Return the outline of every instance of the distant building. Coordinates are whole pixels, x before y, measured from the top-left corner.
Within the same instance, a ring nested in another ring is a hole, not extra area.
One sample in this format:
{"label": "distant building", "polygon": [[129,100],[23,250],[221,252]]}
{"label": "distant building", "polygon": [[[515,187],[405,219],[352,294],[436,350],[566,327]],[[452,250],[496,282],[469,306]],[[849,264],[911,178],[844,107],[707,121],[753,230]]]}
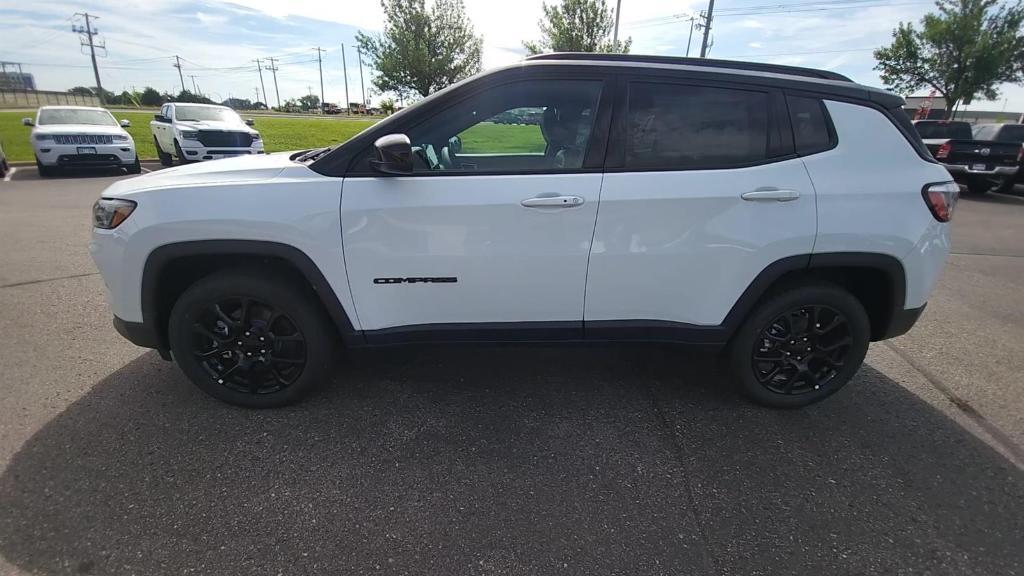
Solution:
{"label": "distant building", "polygon": [[[911,119],[915,119],[922,110],[926,112],[921,119],[940,120],[945,118],[947,105],[945,99],[940,96],[935,96],[931,98],[927,96],[910,96],[905,98],[906,102],[904,110]],[[965,110],[961,109],[956,112],[955,120],[973,124],[984,123],[1024,123],[1024,113],[1008,111],[995,111]]]}
{"label": "distant building", "polygon": [[31,73],[27,73],[10,71],[4,71],[0,73],[0,89],[11,90],[37,90],[34,77]]}

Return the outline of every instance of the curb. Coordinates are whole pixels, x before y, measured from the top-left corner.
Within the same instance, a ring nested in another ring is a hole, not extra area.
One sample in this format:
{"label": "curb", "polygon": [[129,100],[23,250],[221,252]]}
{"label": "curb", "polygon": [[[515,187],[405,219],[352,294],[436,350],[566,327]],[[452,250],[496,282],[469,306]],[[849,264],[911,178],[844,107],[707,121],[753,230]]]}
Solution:
{"label": "curb", "polygon": [[[35,167],[36,165],[35,160],[29,161],[8,161],[8,165],[12,167]],[[158,163],[160,159],[154,158],[140,158],[140,163]]]}

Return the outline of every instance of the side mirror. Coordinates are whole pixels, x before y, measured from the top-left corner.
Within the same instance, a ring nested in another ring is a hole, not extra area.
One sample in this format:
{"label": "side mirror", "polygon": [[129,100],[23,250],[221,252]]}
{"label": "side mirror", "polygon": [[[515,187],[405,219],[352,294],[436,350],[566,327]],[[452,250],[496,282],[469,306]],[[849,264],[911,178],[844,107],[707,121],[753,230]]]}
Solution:
{"label": "side mirror", "polygon": [[388,134],[377,139],[374,144],[377,158],[369,161],[371,167],[384,174],[407,175],[413,173],[412,150],[410,140],[406,134]]}
{"label": "side mirror", "polygon": [[131,127],[131,123],[130,120],[126,119],[122,119],[120,122],[120,126],[124,128],[126,128]]}
{"label": "side mirror", "polygon": [[245,118],[244,120],[245,124],[249,126],[253,126],[254,124],[254,120],[251,118]]}
{"label": "side mirror", "polygon": [[25,126],[34,126],[34,121],[30,118],[27,117],[22,119],[22,124]]}
{"label": "side mirror", "polygon": [[170,121],[168,118],[160,114],[154,114],[154,117],[155,121],[163,123],[169,123]]}

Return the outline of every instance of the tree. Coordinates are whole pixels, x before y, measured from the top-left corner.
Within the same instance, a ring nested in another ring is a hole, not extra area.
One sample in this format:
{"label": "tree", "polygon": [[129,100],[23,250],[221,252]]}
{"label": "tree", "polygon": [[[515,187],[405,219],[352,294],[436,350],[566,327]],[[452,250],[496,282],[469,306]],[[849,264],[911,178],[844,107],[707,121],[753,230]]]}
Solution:
{"label": "tree", "polygon": [[379,106],[382,112],[386,115],[390,115],[394,113],[396,109],[396,105],[394,99],[390,98],[386,98],[380,101]]}
{"label": "tree", "polygon": [[482,37],[475,35],[473,27],[466,15],[463,0],[433,0],[431,7],[427,9],[425,0],[381,0],[385,18],[383,34],[375,35],[357,34],[358,47],[377,72],[372,84],[381,92],[392,92],[405,96],[413,93],[425,96],[476,73],[481,70]]}
{"label": "tree", "polygon": [[302,96],[298,100],[299,104],[303,111],[307,111],[317,109],[320,107],[320,100],[319,96],[311,94]]}
{"label": "tree", "polygon": [[932,87],[945,98],[947,119],[957,104],[979,97],[989,100],[998,99],[1000,83],[1020,83],[1024,78],[1024,38],[1021,34],[1021,26],[1024,22],[1024,8],[1021,4],[1001,5],[995,0],[937,0],[937,12],[923,16],[918,30],[912,23],[901,23],[893,32],[893,44],[875,50],[876,66],[886,87],[897,92],[908,94],[925,87]]}
{"label": "tree", "polygon": [[210,99],[204,96],[198,95],[186,90],[182,90],[178,95],[173,98],[174,102],[190,103],[213,104],[214,102]]}
{"label": "tree", "polygon": [[158,91],[151,87],[147,86],[142,92],[139,98],[140,103],[142,106],[153,107],[161,106],[165,101],[165,100]]}
{"label": "tree", "polygon": [[605,0],[562,0],[560,5],[549,6],[546,2],[542,4],[544,17],[538,22],[542,37],[538,42],[524,41],[523,44],[530,54],[538,54],[544,52],[587,52],[628,53],[631,45],[631,37],[623,41],[614,42],[611,35],[614,24],[614,15],[612,10],[606,6]]}

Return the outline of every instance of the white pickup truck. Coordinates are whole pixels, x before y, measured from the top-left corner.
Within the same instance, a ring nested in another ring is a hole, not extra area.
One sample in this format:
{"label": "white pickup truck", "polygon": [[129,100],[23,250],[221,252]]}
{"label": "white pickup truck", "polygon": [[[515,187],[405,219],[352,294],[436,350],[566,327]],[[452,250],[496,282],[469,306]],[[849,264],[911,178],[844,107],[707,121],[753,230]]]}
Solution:
{"label": "white pickup truck", "polygon": [[161,165],[169,166],[173,164],[173,157],[177,157],[180,163],[211,160],[241,155],[264,154],[263,141],[258,131],[252,128],[252,120],[244,120],[233,110],[224,106],[178,103],[168,103],[163,106],[150,124]]}

